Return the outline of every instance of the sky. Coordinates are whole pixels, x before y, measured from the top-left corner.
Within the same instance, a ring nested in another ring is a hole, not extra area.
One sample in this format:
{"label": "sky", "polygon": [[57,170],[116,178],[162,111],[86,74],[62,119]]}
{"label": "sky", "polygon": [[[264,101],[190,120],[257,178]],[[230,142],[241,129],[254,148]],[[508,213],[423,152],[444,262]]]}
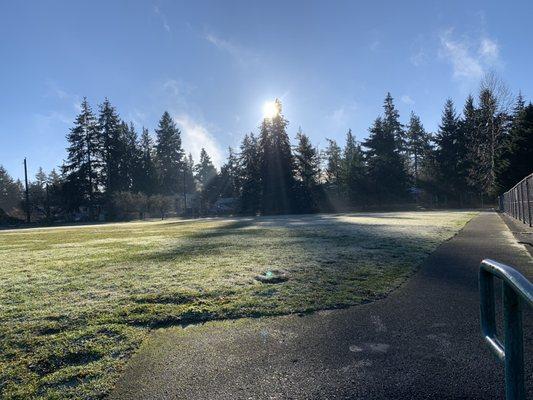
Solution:
{"label": "sky", "polygon": [[65,157],[66,135],[72,126],[82,98],[86,96],[94,111],[107,96],[124,120],[149,129],[152,135],[163,112],[168,110],[181,129],[184,147],[196,159],[204,146],[218,167],[225,161],[228,145],[237,148],[244,134],[258,131],[264,103],[280,97],[284,114],[289,121],[288,132],[293,141],[299,127],[310,136],[315,145],[325,148],[327,137],[342,143],[349,127],[360,141],[368,135],[368,127],[381,112],[384,96],[390,91],[400,112],[402,122],[407,123],[411,110],[418,114],[428,131],[436,132],[445,99],[452,98],[460,110],[468,93],[475,92],[483,75],[489,72],[496,73],[515,94],[520,90],[528,100],[533,98],[533,63],[531,18],[533,5],[532,1],[313,1],[309,0],[275,1],[201,1],[30,1],[0,0],[0,162],[14,178],[23,178],[22,160],[27,156],[29,173],[32,177],[40,165],[47,172],[59,166]]}

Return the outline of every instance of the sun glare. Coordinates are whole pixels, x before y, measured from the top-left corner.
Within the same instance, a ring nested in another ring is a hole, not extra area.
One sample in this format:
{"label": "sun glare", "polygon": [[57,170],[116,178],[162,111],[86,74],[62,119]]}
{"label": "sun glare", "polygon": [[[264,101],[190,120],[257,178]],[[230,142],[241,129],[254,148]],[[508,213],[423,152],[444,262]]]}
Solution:
{"label": "sun glare", "polygon": [[263,108],[263,117],[266,118],[273,118],[277,115],[279,114],[279,110],[278,106],[275,101],[268,101],[264,103]]}

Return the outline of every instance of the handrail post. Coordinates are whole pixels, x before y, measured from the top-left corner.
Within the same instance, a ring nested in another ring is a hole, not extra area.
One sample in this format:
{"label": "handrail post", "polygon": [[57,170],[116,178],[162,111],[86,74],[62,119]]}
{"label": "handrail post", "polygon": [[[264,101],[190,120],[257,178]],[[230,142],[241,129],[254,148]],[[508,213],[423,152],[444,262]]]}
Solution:
{"label": "handrail post", "polygon": [[[480,314],[482,335],[492,351],[505,366],[505,391],[507,400],[525,400],[525,393],[523,341],[522,310],[524,304],[533,308],[533,284],[515,269],[509,266],[486,258],[481,262],[479,272]],[[503,313],[504,321],[503,325],[504,331],[503,342],[498,338],[495,314],[494,277],[498,277],[502,282]]]}
{"label": "handrail post", "polygon": [[503,286],[504,326],[505,334],[504,346],[505,348],[505,374],[506,396],[506,400],[520,400],[525,399],[524,368],[523,345],[522,318],[522,309],[520,299],[514,290],[504,281]]}

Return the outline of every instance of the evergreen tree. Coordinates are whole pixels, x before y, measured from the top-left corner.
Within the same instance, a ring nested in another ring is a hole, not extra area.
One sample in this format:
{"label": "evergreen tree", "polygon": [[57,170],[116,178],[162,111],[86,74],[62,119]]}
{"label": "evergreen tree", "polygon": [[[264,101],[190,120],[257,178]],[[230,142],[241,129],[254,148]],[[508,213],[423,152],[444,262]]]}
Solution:
{"label": "evergreen tree", "polygon": [[123,128],[115,108],[111,104],[107,97],[100,106],[100,112],[98,120],[98,127],[102,142],[102,158],[104,163],[104,167],[102,171],[102,177],[104,181],[108,202],[112,193],[119,191],[125,190],[123,176],[124,169],[123,164],[124,151]]}
{"label": "evergreen tree", "polygon": [[212,205],[220,198],[237,198],[239,195],[238,183],[239,179],[237,167],[237,158],[230,146],[227,162],[220,168],[220,174],[215,175],[206,185],[204,190],[203,197],[205,202]]}
{"label": "evergreen tree", "polygon": [[488,193],[491,189],[493,184],[492,164],[493,160],[492,153],[493,153],[495,144],[492,139],[492,126],[495,122],[496,100],[490,90],[483,90],[479,95],[479,104],[478,113],[479,123],[476,130],[477,142],[476,162],[472,164],[476,171],[476,175],[478,179],[477,183],[482,189],[484,193]]}
{"label": "evergreen tree", "polygon": [[317,210],[319,205],[320,197],[319,187],[320,183],[320,157],[317,149],[313,147],[308,136],[304,134],[300,128],[296,136],[297,144],[294,154],[296,177],[299,190],[298,212],[312,212]]}
{"label": "evergreen tree", "polygon": [[157,189],[157,173],[154,158],[154,150],[152,141],[148,129],[143,127],[139,147],[139,151],[140,155],[139,160],[139,172],[136,184],[139,191],[147,195],[152,195],[156,193]]}
{"label": "evergreen tree", "polygon": [[228,149],[228,158],[225,164],[221,168],[220,176],[221,184],[221,197],[228,198],[235,198],[239,196],[240,192],[240,186],[239,165],[238,159],[235,153],[230,146]]}
{"label": "evergreen tree", "polygon": [[[512,126],[508,137],[505,144],[505,150],[500,160],[500,168],[498,169],[497,180],[499,192],[501,193],[508,190],[525,177],[533,172],[533,104],[525,106],[522,99],[519,96],[514,112]],[[529,189],[533,192],[533,187]]]}
{"label": "evergreen tree", "polygon": [[89,217],[93,220],[95,202],[99,194],[103,183],[103,176],[102,171],[104,164],[102,157],[102,147],[103,145],[95,117],[85,97],[81,105],[81,113],[76,117],[75,125],[67,136],[67,140],[69,144],[67,151],[68,153],[67,158],[62,167],[63,172],[66,177],[71,209],[77,208],[81,205],[87,205],[89,208]]}
{"label": "evergreen tree", "polygon": [[201,187],[205,187],[217,174],[217,172],[209,156],[204,148],[202,148],[200,154],[200,158],[198,164],[194,167],[195,173],[195,177],[199,183]]}
{"label": "evergreen tree", "polygon": [[[443,194],[449,194],[455,199],[459,199],[461,204],[468,187],[468,159],[469,147],[466,124],[462,124],[456,113],[452,99],[448,99],[445,104],[438,132],[435,139],[437,147],[435,156],[437,177],[440,187]],[[471,110],[466,112],[470,115],[475,111]],[[465,120],[469,124],[471,123]]]}
{"label": "evergreen tree", "polygon": [[342,171],[341,169],[342,177],[343,191],[351,204],[357,203],[362,204],[365,200],[364,192],[366,192],[365,171],[365,166],[363,153],[360,146],[356,141],[355,137],[352,133],[351,129],[349,129],[346,136],[346,143],[342,160]]}
{"label": "evergreen tree", "polygon": [[200,194],[200,212],[205,212],[220,196],[221,189],[216,168],[214,166],[209,156],[204,148],[201,148],[199,161],[194,168],[195,178],[198,183]]}
{"label": "evergreen tree", "polygon": [[335,140],[328,139],[328,146],[324,153],[324,157],[326,161],[325,176],[326,181],[329,186],[333,187],[340,188],[342,177],[342,150]]}
{"label": "evergreen tree", "polygon": [[470,165],[470,178],[472,182],[472,186],[482,195],[486,194],[490,196],[497,194],[496,176],[497,174],[497,162],[502,150],[505,139],[509,129],[509,123],[511,119],[508,114],[505,96],[500,89],[491,82],[489,77],[488,84],[487,81],[482,82],[478,96],[478,106],[475,110],[476,123],[473,132],[473,139],[471,144]]}
{"label": "evergreen tree", "polygon": [[185,181],[185,192],[188,193],[195,193],[196,191],[196,185],[194,175],[194,163],[193,159],[192,154],[189,153],[187,160],[186,158],[185,167],[184,177]]}
{"label": "evergreen tree", "polygon": [[15,208],[19,207],[22,201],[23,197],[23,189],[20,181],[14,181],[12,177],[8,173],[6,169],[0,164],[0,216],[2,215],[2,211],[6,213],[12,212]]}
{"label": "evergreen tree", "polygon": [[140,192],[139,183],[142,174],[141,169],[141,150],[138,141],[138,136],[133,123],[127,124],[123,123],[124,141],[123,170],[124,188],[126,190],[137,192]]}
{"label": "evergreen tree", "polygon": [[501,150],[499,154],[496,170],[497,179],[496,186],[500,193],[505,191],[516,183],[513,181],[514,177],[510,163],[512,156],[515,151],[514,138],[516,134],[521,129],[516,129],[518,124],[519,126],[523,120],[521,117],[523,112],[525,109],[525,102],[520,91],[517,96],[511,117],[510,131],[508,136],[507,134],[502,142]]}
{"label": "evergreen tree", "polygon": [[475,102],[473,96],[469,95],[466,100],[463,109],[463,116],[460,122],[460,128],[467,144],[467,156],[465,162],[467,169],[467,180],[469,188],[476,193],[481,193],[478,187],[476,191],[477,182],[481,179],[477,176],[477,172],[474,167],[476,162],[479,143],[478,142],[479,140],[477,132],[478,123],[478,111],[475,106]]}
{"label": "evergreen tree", "polygon": [[280,100],[276,98],[275,103],[277,110],[276,114],[271,118],[266,118],[262,121],[259,143],[261,162],[261,168],[260,166],[262,187],[261,200],[261,211],[266,214],[272,214],[285,213],[291,211],[295,204],[295,197],[294,162],[291,150],[290,141],[286,131],[287,122],[282,113],[282,106]]}
{"label": "evergreen tree", "polygon": [[47,183],[52,186],[53,185],[60,185],[61,183],[61,177],[57,172],[55,168],[49,173],[49,174],[47,178]]}
{"label": "evergreen tree", "polygon": [[424,161],[424,159],[430,150],[430,136],[425,130],[418,116],[413,112],[411,112],[410,121],[406,133],[405,149],[409,158],[412,169],[412,174],[415,187],[419,188],[419,182],[420,168]]}
{"label": "evergreen tree", "polygon": [[408,180],[408,176],[405,168],[405,164],[398,147],[398,142],[392,129],[385,128],[382,118],[378,117],[370,129],[370,135],[363,145],[367,150],[365,153],[368,169],[369,183],[369,191],[374,197],[378,204],[383,204],[405,199],[407,194]]}
{"label": "evergreen tree", "polygon": [[47,177],[47,185],[48,209],[48,213],[47,217],[49,221],[52,221],[54,212],[60,212],[65,204],[65,200],[62,195],[62,186],[63,182],[61,177],[54,168]]}
{"label": "evergreen tree", "polygon": [[260,209],[261,186],[260,165],[260,157],[258,141],[254,134],[250,132],[250,135],[245,135],[240,148],[239,167],[239,180],[241,188],[241,212],[248,214],[256,214]]}
{"label": "evergreen tree", "polygon": [[42,167],[39,167],[38,171],[36,174],[35,178],[35,182],[39,187],[44,188],[46,185],[48,180],[48,176],[47,175],[44,171]]}
{"label": "evergreen tree", "polygon": [[394,104],[393,99],[389,91],[384,101],[384,116],[382,120],[382,129],[389,135],[393,135],[397,143],[396,145],[402,154],[405,154],[406,150],[406,135],[402,125],[399,120],[399,113]]}
{"label": "evergreen tree", "polygon": [[156,163],[158,172],[159,184],[159,192],[163,194],[170,195],[181,193],[182,181],[182,175],[184,160],[184,152],[182,148],[181,137],[181,133],[172,119],[169,113],[165,111],[160,119],[158,127],[156,131],[157,138],[156,147]]}
{"label": "evergreen tree", "polygon": [[48,207],[47,204],[47,176],[42,167],[39,167],[37,174],[36,172],[35,180],[29,184],[29,192],[30,198],[31,208],[38,211],[45,212]]}

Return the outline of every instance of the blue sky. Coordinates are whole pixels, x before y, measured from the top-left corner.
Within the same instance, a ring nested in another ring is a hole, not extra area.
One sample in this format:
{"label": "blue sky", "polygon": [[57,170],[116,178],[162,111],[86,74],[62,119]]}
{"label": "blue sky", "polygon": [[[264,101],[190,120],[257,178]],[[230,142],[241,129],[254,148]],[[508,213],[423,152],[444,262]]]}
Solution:
{"label": "blue sky", "polygon": [[469,1],[365,1],[23,1],[0,0],[0,161],[14,177],[22,177],[22,159],[28,157],[30,174],[34,174],[40,165],[47,171],[59,165],[65,156],[65,136],[71,126],[83,96],[87,96],[94,109],[107,96],[126,120],[153,130],[163,111],[168,110],[178,122],[183,134],[184,147],[196,157],[201,147],[205,147],[218,165],[224,161],[228,146],[237,146],[245,133],[257,130],[262,114],[262,103],[277,97],[282,99],[292,139],[300,125],[317,145],[324,146],[326,137],[343,142],[347,128],[351,128],[359,140],[366,137],[369,125],[380,112],[386,91],[391,91],[405,123],[412,109],[419,114],[427,130],[436,130],[445,98],[452,97],[460,109],[467,94],[474,91],[485,71],[495,71],[515,93],[520,89],[529,100],[533,92],[531,73],[533,65],[531,16],[533,12],[533,2]]}

